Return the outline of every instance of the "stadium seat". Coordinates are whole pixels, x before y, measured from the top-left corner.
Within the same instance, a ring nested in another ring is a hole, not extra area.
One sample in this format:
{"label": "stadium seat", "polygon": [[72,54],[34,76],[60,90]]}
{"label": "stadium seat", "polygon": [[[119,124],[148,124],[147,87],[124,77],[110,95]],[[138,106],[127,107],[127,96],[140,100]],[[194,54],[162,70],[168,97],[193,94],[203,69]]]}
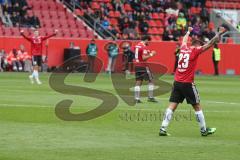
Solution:
{"label": "stadium seat", "polygon": [[152,27],[157,27],[156,21],[155,20],[151,20],[149,21],[148,22],[149,26]]}
{"label": "stadium seat", "polygon": [[160,19],[159,14],[157,13],[153,13],[152,15],[152,19],[156,19],[154,20],[159,19]]}
{"label": "stadium seat", "polygon": [[114,18],[115,17],[114,12],[115,11],[111,11],[110,10],[109,15],[110,18]]}
{"label": "stadium seat", "polygon": [[109,20],[111,24],[116,26],[117,24],[118,26],[118,20],[116,18],[112,18]]}
{"label": "stadium seat", "polygon": [[128,12],[133,10],[130,4],[126,3],[125,5],[124,3],[124,9]]}
{"label": "stadium seat", "polygon": [[156,26],[157,27],[163,27],[163,24],[161,20],[157,20],[156,22],[155,20]]}
{"label": "stadium seat", "polygon": [[119,18],[121,15],[122,14],[118,11],[115,11],[114,13],[114,17]]}
{"label": "stadium seat", "polygon": [[75,12],[75,14],[79,16],[83,16],[84,14],[84,12],[82,10],[78,9],[76,9]]}
{"label": "stadium seat", "polygon": [[225,41],[229,44],[234,44],[234,40],[231,38],[227,38],[227,41]]}
{"label": "stadium seat", "polygon": [[99,3],[95,2],[91,2],[93,3],[91,5],[92,9],[96,10],[100,9],[100,7]]}

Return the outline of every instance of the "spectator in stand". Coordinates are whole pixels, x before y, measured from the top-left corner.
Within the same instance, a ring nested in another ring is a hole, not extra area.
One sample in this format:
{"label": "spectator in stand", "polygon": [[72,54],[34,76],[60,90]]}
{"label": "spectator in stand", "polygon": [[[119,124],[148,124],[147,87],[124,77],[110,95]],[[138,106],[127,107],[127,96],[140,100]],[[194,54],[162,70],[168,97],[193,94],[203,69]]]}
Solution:
{"label": "spectator in stand", "polygon": [[138,12],[134,10],[132,13],[132,19],[135,21],[139,20],[138,19]]}
{"label": "spectator in stand", "polygon": [[114,38],[113,42],[109,43],[107,47],[108,57],[109,57],[108,60],[108,65],[106,71],[109,74],[114,73],[115,69],[116,60],[119,53],[119,49],[117,44]]}
{"label": "spectator in stand", "polygon": [[140,22],[139,25],[139,29],[143,34],[147,34],[149,30],[149,26],[146,20],[144,20]]}
{"label": "spectator in stand", "polygon": [[13,12],[13,14],[11,18],[11,20],[13,24],[14,27],[19,26],[20,18],[19,13],[15,12]]}
{"label": "spectator in stand", "polygon": [[14,70],[12,71],[22,71],[23,69],[22,65],[20,61],[20,57],[18,57],[17,51],[18,50],[14,49],[7,55],[7,59],[9,67],[10,67]]}
{"label": "spectator in stand", "polygon": [[21,9],[22,10],[20,7],[18,2],[17,1],[14,5],[13,3],[13,8],[12,6],[13,11],[17,13],[21,13]]}
{"label": "spectator in stand", "polygon": [[205,23],[209,23],[209,14],[207,8],[203,7],[200,13],[200,16],[203,22]]}
{"label": "spectator in stand", "polygon": [[193,27],[192,33],[193,37],[199,37],[201,34],[201,23],[199,19],[197,22],[197,23],[194,24]]}
{"label": "spectator in stand", "polygon": [[167,14],[166,18],[165,19],[165,27],[166,25],[169,29],[173,29],[176,25],[176,16],[172,14]]}
{"label": "spectator in stand", "polygon": [[177,29],[181,32],[185,31],[187,23],[187,22],[186,18],[185,18],[183,13],[179,13],[179,15],[176,22],[177,26]]}
{"label": "spectator in stand", "polygon": [[164,41],[170,41],[174,40],[174,38],[169,28],[168,27],[164,30],[163,34],[162,39]]}
{"label": "spectator in stand", "polygon": [[181,36],[181,32],[178,30],[176,26],[175,26],[172,31],[173,40],[176,41],[178,41],[180,36]]}
{"label": "spectator in stand", "polygon": [[209,27],[207,27],[207,29],[206,27],[202,33],[202,36],[204,41],[207,42],[215,36],[215,31],[214,33],[213,28]]}
{"label": "spectator in stand", "polygon": [[119,26],[120,26],[120,30],[123,31],[124,29],[129,27],[129,21],[128,17],[124,17],[123,19],[120,19]]}
{"label": "spectator in stand", "polygon": [[122,13],[123,9],[123,5],[121,1],[122,0],[112,0],[112,4],[115,11],[118,11]]}
{"label": "spectator in stand", "polygon": [[132,0],[131,3],[131,7],[138,12],[141,11],[141,2],[140,2],[137,0]]}
{"label": "spectator in stand", "polygon": [[94,39],[92,39],[90,43],[88,45],[86,51],[88,58],[88,62],[89,66],[88,68],[90,73],[93,73],[94,71],[94,67],[95,59],[97,55],[98,51],[98,48],[96,43]]}
{"label": "spectator in stand", "polygon": [[101,22],[102,27],[107,30],[109,29],[110,24],[106,16],[104,16],[103,20]]}
{"label": "spectator in stand", "polygon": [[109,30],[115,37],[118,33],[117,28],[116,30],[116,26],[112,25]]}
{"label": "spectator in stand", "polygon": [[32,25],[30,23],[30,19],[28,15],[26,15],[20,18],[21,21],[20,24],[21,27],[26,27]]}
{"label": "spectator in stand", "polygon": [[11,15],[13,12],[12,4],[10,3],[6,3],[2,6],[3,12],[7,11],[6,12]]}
{"label": "spectator in stand", "polygon": [[6,53],[4,49],[2,48],[0,51],[0,72],[1,72],[5,71],[3,70],[6,69],[5,65],[6,57]]}
{"label": "spectator in stand", "polygon": [[11,18],[10,14],[6,11],[5,11],[3,16],[2,19],[3,24],[4,24],[9,27],[13,26],[11,19]]}
{"label": "spectator in stand", "polygon": [[33,14],[30,18],[29,16],[29,22],[31,27],[37,28],[42,27],[40,25],[40,21],[38,17],[34,15]]}

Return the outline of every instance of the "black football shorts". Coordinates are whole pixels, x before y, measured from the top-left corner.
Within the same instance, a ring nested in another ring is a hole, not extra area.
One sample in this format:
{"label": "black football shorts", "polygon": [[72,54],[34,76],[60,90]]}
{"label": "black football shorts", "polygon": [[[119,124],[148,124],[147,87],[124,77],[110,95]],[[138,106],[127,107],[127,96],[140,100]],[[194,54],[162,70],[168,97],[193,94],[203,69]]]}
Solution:
{"label": "black football shorts", "polygon": [[153,75],[149,68],[150,67],[144,67],[136,66],[135,69],[135,77],[137,81],[141,80],[140,81],[146,80],[144,81],[149,81],[153,80]]}
{"label": "black football shorts", "polygon": [[200,103],[200,99],[199,94],[196,87],[194,83],[187,83],[177,82],[175,81],[173,85],[170,100],[168,101],[176,103],[182,103],[186,98],[187,103],[193,105],[199,104]]}
{"label": "black football shorts", "polygon": [[42,65],[42,56],[40,55],[36,55],[38,56],[33,56],[32,60],[33,66],[37,66],[36,65],[41,67]]}

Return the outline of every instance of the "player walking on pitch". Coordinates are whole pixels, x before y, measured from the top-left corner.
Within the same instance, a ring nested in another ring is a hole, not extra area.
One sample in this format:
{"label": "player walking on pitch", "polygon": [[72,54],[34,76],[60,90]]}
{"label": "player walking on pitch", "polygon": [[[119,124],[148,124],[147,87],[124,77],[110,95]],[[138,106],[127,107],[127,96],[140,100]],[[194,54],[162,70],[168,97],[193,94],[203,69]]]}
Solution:
{"label": "player walking on pitch", "polygon": [[167,129],[171,119],[174,112],[177,108],[179,103],[182,103],[186,98],[187,103],[192,105],[195,111],[196,118],[198,122],[200,127],[200,131],[202,136],[206,136],[215,133],[216,128],[207,128],[206,125],[204,115],[202,109],[200,105],[200,100],[198,92],[194,83],[194,74],[198,59],[199,55],[208,49],[212,46],[219,40],[220,36],[224,33],[225,30],[222,26],[219,31],[214,38],[210,40],[207,44],[202,46],[199,40],[192,41],[192,44],[189,48],[187,45],[189,35],[193,28],[189,27],[187,32],[183,39],[182,44],[180,50],[178,65],[175,75],[175,81],[173,85],[172,93],[171,94],[169,107],[167,109],[160,129],[159,136],[168,136]]}
{"label": "player walking on pitch", "polygon": [[34,79],[36,80],[37,84],[42,84],[40,80],[39,79],[39,70],[41,70],[42,62],[42,54],[43,54],[42,50],[43,41],[44,41],[56,35],[58,31],[58,30],[53,31],[55,32],[55,33],[48,36],[41,36],[39,35],[39,31],[37,30],[34,31],[34,35],[33,37],[29,37],[25,35],[24,34],[24,30],[21,30],[21,35],[27,40],[31,43],[31,51],[33,66],[33,72],[29,77],[31,81],[32,85],[34,83]]}
{"label": "player walking on pitch", "polygon": [[140,93],[141,87],[143,80],[145,80],[149,82],[148,85],[148,93],[149,91],[148,97],[148,101],[151,102],[157,102],[153,95],[154,88],[153,77],[153,76],[149,68],[146,63],[146,62],[149,58],[154,56],[156,53],[156,51],[151,51],[147,50],[147,46],[150,39],[150,37],[148,36],[144,36],[141,42],[138,43],[135,47],[135,70],[136,84],[134,89],[135,95],[135,102],[138,103],[142,103],[140,99]]}

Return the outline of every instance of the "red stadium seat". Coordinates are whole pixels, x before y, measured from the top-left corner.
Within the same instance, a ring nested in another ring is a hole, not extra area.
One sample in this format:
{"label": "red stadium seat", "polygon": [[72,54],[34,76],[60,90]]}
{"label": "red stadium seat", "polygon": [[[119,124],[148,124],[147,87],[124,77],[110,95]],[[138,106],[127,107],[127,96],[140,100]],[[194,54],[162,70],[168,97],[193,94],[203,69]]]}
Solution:
{"label": "red stadium seat", "polygon": [[159,28],[158,30],[158,34],[162,35],[164,31],[164,29],[163,28]]}
{"label": "red stadium seat", "polygon": [[132,11],[133,10],[130,4],[126,3],[124,6],[124,9],[129,12],[130,11]]}
{"label": "red stadium seat", "polygon": [[149,34],[153,34],[154,35],[159,34],[158,30],[155,28],[150,28],[148,32]]}
{"label": "red stadium seat", "polygon": [[49,10],[49,8],[48,3],[40,3],[41,7],[41,10]]}
{"label": "red stadium seat", "polygon": [[111,24],[115,26],[118,25],[118,20],[115,18],[111,18],[110,21]]}
{"label": "red stadium seat", "polygon": [[155,21],[157,27],[163,27],[163,25],[161,20],[157,20],[159,21]]}
{"label": "red stadium seat", "polygon": [[164,16],[165,17],[164,13],[159,13],[159,18],[162,20],[164,20]]}
{"label": "red stadium seat", "polygon": [[80,35],[77,29],[73,29],[75,30],[71,30],[71,33],[72,37],[77,38],[81,37],[80,36]]}
{"label": "red stadium seat", "polygon": [[115,16],[114,11],[110,11],[109,13],[109,17],[112,18],[116,17]]}
{"label": "red stadium seat", "polygon": [[61,28],[61,25],[59,21],[57,20],[52,20],[52,27],[56,28],[54,29]]}
{"label": "red stadium seat", "polygon": [[78,9],[76,9],[75,12],[75,14],[79,16],[83,16],[84,14],[84,12],[82,10]]}
{"label": "red stadium seat", "polygon": [[115,11],[114,16],[114,17],[119,18],[121,15],[122,14],[118,11]]}
{"label": "red stadium seat", "polygon": [[152,19],[160,19],[160,18],[158,13],[153,13],[152,15]]}
{"label": "red stadium seat", "polygon": [[151,20],[149,21],[148,22],[149,26],[152,27],[157,27],[156,21],[152,20]]}
{"label": "red stadium seat", "polygon": [[91,7],[92,9],[96,10],[100,9],[100,7],[99,3],[95,2],[92,2]]}
{"label": "red stadium seat", "polygon": [[48,3],[49,9],[52,11],[56,11],[58,8],[56,4],[54,3]]}
{"label": "red stadium seat", "polygon": [[231,38],[227,38],[227,43],[230,44],[234,44],[234,40]]}

